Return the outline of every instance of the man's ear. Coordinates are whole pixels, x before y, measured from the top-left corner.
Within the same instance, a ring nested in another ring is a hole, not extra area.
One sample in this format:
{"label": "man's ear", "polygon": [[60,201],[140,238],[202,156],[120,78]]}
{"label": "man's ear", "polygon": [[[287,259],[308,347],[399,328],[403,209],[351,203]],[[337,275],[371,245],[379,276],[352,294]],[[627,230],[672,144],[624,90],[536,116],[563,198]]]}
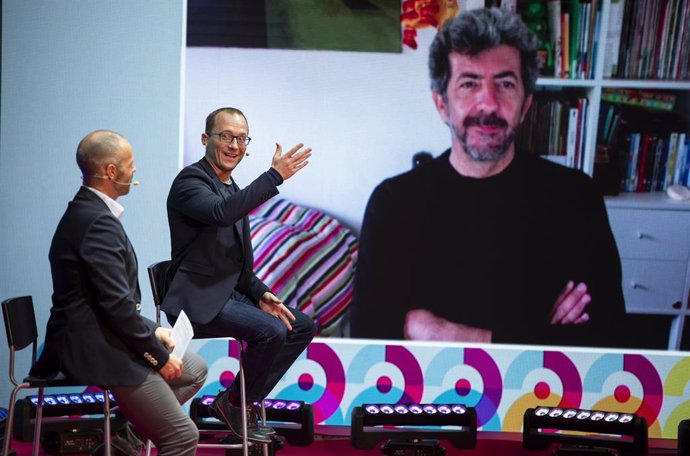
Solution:
{"label": "man's ear", "polygon": [[449,118],[447,110],[447,106],[445,101],[443,95],[435,91],[432,91],[432,98],[435,106],[442,120],[445,124],[449,124]]}
{"label": "man's ear", "polygon": [[208,136],[205,132],[201,134],[201,141],[202,145],[206,146],[208,138]]}
{"label": "man's ear", "polygon": [[105,170],[104,176],[109,179],[115,179],[117,176],[118,171],[118,167],[114,164],[110,163],[106,165]]}

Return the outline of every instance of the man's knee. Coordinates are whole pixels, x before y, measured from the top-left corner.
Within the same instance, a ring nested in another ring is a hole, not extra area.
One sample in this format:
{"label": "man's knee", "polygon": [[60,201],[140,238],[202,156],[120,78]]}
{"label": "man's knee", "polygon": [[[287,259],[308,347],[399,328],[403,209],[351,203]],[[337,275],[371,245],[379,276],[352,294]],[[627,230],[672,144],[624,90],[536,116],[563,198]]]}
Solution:
{"label": "man's knee", "polygon": [[287,337],[287,329],[283,322],[280,319],[276,318],[274,323],[273,320],[270,324],[263,328],[263,333],[266,340],[268,344],[273,345],[282,345],[285,341]]}
{"label": "man's knee", "polygon": [[315,335],[317,330],[316,324],[313,318],[301,312],[295,314],[296,319],[293,323],[293,328],[295,333],[300,335],[300,338],[306,341],[311,341]]}

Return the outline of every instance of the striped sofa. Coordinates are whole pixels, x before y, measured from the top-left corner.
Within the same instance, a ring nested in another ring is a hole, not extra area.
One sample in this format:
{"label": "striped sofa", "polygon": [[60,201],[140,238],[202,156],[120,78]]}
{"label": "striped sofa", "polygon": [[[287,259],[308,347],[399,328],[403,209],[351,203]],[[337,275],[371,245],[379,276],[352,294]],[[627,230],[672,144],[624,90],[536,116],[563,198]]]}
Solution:
{"label": "striped sofa", "polygon": [[252,211],[249,216],[252,244],[254,249],[255,269],[257,275],[289,307],[298,308],[315,319],[318,336],[341,335],[353,293],[353,281],[358,253],[358,240],[350,231],[333,218],[316,210],[302,207],[283,199],[272,199]]}

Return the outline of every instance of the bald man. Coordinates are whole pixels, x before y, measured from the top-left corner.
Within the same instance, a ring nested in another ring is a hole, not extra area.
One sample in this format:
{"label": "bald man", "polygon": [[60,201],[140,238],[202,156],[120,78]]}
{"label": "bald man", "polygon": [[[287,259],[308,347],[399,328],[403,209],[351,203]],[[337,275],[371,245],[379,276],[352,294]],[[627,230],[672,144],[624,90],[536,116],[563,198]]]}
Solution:
{"label": "bald man", "polygon": [[179,406],[194,396],[205,382],[207,371],[206,363],[194,353],[188,353],[181,359],[169,353],[174,345],[169,330],[140,315],[141,310],[137,260],[132,246],[120,221],[124,208],[115,200],[129,192],[136,169],[131,145],[120,133],[100,129],[87,135],[78,146],[76,158],[83,177],[83,185],[70,203],[55,232],[49,254],[53,284],[51,315],[47,324],[45,345],[41,356],[31,373],[45,378],[62,374],[79,384],[109,386],[120,410],[142,435],[155,444],[161,456],[191,456],[195,454],[199,432],[194,424]]}

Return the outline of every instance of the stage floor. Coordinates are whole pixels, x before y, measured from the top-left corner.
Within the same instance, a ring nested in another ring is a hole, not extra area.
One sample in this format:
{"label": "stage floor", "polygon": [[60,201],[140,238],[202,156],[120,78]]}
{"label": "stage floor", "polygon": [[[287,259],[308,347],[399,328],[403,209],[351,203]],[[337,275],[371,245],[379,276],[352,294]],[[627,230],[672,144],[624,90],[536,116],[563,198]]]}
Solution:
{"label": "stage floor", "polygon": [[[350,442],[348,427],[325,426],[316,426],[314,438],[314,442],[308,446],[292,446],[286,442],[284,447],[276,452],[276,456],[329,456],[333,455],[364,456],[383,455],[379,445],[372,449],[363,450],[353,448]],[[445,456],[537,456],[551,456],[558,447],[556,446],[544,451],[532,452],[524,450],[521,443],[521,433],[478,432],[477,448],[469,450],[455,448],[450,442],[441,440],[440,445],[445,448]],[[677,455],[676,446],[676,440],[666,439],[660,440],[652,438],[647,456],[673,456]],[[15,442],[11,447],[17,451],[17,456],[31,456],[31,442]],[[198,456],[219,456],[225,454],[223,449],[211,448],[200,448],[196,451]],[[51,453],[41,452],[47,455]]]}

